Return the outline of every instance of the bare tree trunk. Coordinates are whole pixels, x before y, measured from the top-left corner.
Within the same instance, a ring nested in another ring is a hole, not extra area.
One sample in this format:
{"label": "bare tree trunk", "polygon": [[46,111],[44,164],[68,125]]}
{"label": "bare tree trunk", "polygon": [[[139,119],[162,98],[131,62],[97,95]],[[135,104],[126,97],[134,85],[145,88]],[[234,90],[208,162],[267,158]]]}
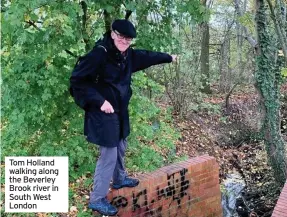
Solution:
{"label": "bare tree trunk", "polygon": [[86,52],[90,50],[90,43],[86,27],[87,17],[87,3],[85,1],[81,1],[80,3],[83,11],[82,20],[82,33],[83,39],[85,43],[85,48]]}
{"label": "bare tree trunk", "polygon": [[[238,75],[242,75],[243,73],[243,67],[241,67],[243,63],[242,58],[242,53],[243,39],[242,34],[243,36],[243,26],[237,21],[236,21],[237,39],[237,61]],[[238,17],[245,13],[246,7],[246,0],[244,0],[243,5],[240,9],[240,6],[238,5],[236,5],[236,12]]]}
{"label": "bare tree trunk", "polygon": [[110,13],[108,13],[105,9],[104,11],[104,15],[105,27],[106,31],[109,31],[111,27],[112,19],[112,17]]}
{"label": "bare tree trunk", "polygon": [[[251,34],[245,26],[242,26],[243,31],[245,35],[246,36],[244,36],[247,41],[249,42],[252,47],[256,47],[257,45],[257,41],[253,38]],[[235,5],[235,9],[238,16],[242,16],[243,15],[241,9],[240,11],[239,0],[234,0]]]}
{"label": "bare tree trunk", "polygon": [[264,115],[264,121],[263,130],[266,148],[269,160],[273,169],[276,181],[281,185],[285,184],[287,168],[285,144],[281,135],[280,126],[280,74],[279,67],[276,67],[274,56],[278,56],[270,49],[272,46],[272,40],[267,30],[264,0],[256,0],[256,18],[258,42],[257,53],[257,68],[255,76],[256,80],[256,87],[261,97],[261,102]]}
{"label": "bare tree trunk", "polygon": [[[264,114],[262,131],[264,135],[264,141],[269,160],[273,169],[275,179],[280,185],[284,185],[286,178],[287,169],[286,150],[284,141],[281,134],[280,107],[280,74],[279,67],[275,65],[275,58],[277,57],[277,53],[271,50],[273,40],[268,34],[266,22],[266,14],[265,12],[266,8],[264,4],[264,0],[256,0],[256,17],[257,41],[253,38],[246,27],[242,26],[243,30],[245,34],[245,38],[255,50],[257,57],[255,79],[255,86],[260,95],[263,115]],[[239,9],[239,0],[234,0],[235,4],[235,8],[240,17],[242,14]]]}
{"label": "bare tree trunk", "polygon": [[276,0],[278,10],[281,11],[281,18],[280,20],[282,21],[281,26],[283,27],[283,31],[285,29],[287,35],[287,4],[286,0],[284,3],[284,0]]}
{"label": "bare tree trunk", "polygon": [[225,38],[222,45],[221,44],[220,53],[220,82],[219,86],[220,92],[225,93],[229,91],[231,87],[231,83],[230,64],[230,39],[228,34],[226,34]]}
{"label": "bare tree trunk", "polygon": [[203,87],[202,88],[202,92],[207,93],[211,93],[210,85],[209,83],[210,79],[209,70],[209,41],[210,37],[209,32],[209,26],[208,22],[203,22],[201,25],[202,34],[201,45],[201,57],[200,55],[201,67],[202,83]]}
{"label": "bare tree trunk", "polygon": [[[115,18],[119,18],[121,13],[120,9],[123,2],[121,1],[114,1],[116,2],[111,2],[112,6],[113,6],[113,10],[108,12],[105,8],[104,11],[104,18],[105,26],[105,30],[108,31],[111,29],[111,25],[113,21]],[[125,18],[126,17],[128,19],[132,12],[128,10],[126,10]]]}

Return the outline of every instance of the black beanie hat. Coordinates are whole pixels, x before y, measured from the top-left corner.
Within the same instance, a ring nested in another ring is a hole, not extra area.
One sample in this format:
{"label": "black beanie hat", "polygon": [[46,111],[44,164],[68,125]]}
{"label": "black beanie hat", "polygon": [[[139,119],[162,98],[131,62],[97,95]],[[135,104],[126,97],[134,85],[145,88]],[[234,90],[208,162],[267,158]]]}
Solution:
{"label": "black beanie hat", "polygon": [[116,19],[112,24],[112,30],[115,30],[121,34],[127,37],[134,38],[136,38],[136,31],[134,26],[130,21],[123,19]]}

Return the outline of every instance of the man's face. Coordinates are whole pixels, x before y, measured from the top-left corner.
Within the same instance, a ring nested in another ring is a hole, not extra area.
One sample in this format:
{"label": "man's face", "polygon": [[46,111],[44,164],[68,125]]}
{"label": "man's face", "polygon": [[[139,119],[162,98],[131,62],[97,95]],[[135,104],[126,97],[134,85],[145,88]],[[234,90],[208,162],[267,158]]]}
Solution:
{"label": "man's face", "polygon": [[111,36],[114,41],[115,46],[116,46],[119,51],[124,52],[128,49],[131,43],[132,39],[122,35],[115,30],[111,32]]}

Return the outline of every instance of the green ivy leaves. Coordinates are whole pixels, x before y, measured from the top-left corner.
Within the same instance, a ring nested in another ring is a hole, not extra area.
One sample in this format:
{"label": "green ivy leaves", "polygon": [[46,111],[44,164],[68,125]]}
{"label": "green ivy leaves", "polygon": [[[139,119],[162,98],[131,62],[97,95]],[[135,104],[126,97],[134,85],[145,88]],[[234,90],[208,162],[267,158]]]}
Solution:
{"label": "green ivy leaves", "polygon": [[287,68],[282,68],[281,71],[281,75],[286,78],[287,76]]}

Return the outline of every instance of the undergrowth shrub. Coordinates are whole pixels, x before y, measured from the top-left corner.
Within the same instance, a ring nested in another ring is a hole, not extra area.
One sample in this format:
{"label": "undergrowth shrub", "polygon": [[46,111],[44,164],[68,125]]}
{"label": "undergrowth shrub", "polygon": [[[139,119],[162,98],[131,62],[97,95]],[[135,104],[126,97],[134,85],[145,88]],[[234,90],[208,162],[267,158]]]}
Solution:
{"label": "undergrowth shrub", "polygon": [[[5,126],[3,130],[3,139],[2,158],[4,162],[4,156],[69,156],[69,172],[71,180],[73,180],[87,172],[93,173],[98,152],[97,146],[86,142],[83,135],[83,126],[84,112],[74,104],[73,100],[69,97],[68,103],[65,107],[69,108],[67,113],[60,117],[56,115],[46,122],[36,123],[32,121],[26,121],[30,117],[24,113],[21,113],[20,124],[14,116],[13,110],[10,114],[10,110],[4,107]],[[180,134],[172,127],[171,116],[166,109],[160,109],[156,104],[146,97],[140,94],[140,89],[145,76],[143,73],[139,73],[134,76],[133,88],[134,92],[130,105],[131,127],[132,127],[131,134],[128,139],[129,143],[129,147],[127,153],[127,168],[133,171],[150,171],[162,166],[166,163],[170,163],[176,160],[175,154],[171,154],[175,148],[175,142]],[[162,88],[154,83],[155,90],[157,87],[159,94]],[[41,120],[41,115],[35,111],[35,113]]]}

